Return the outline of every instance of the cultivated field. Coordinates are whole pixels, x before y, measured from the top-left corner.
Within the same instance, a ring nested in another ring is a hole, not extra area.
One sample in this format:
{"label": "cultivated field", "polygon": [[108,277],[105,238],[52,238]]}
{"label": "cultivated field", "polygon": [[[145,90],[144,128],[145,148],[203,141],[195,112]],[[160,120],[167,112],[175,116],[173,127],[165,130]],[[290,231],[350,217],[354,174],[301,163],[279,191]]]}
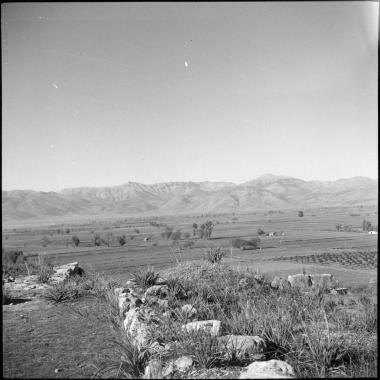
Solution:
{"label": "cultivated field", "polygon": [[[221,214],[123,218],[119,217],[87,220],[43,223],[32,225],[3,226],[3,248],[19,248],[27,255],[46,253],[57,265],[77,260],[84,268],[89,267],[104,274],[122,278],[127,277],[139,267],[149,265],[158,270],[168,267],[179,261],[202,260],[206,247],[220,246],[228,251],[228,260],[235,266],[253,267],[263,271],[284,274],[294,273],[305,268],[310,272],[319,273],[329,271],[343,281],[359,283],[377,280],[377,237],[361,230],[363,218],[376,225],[378,217],[376,208],[365,207],[357,208],[327,208],[304,210],[304,216],[299,218],[297,210],[270,211],[251,214]],[[231,246],[231,240],[235,238],[249,239],[256,236],[259,228],[267,232],[283,232],[285,236],[261,236],[260,249],[243,251]],[[210,239],[206,240],[193,236],[192,223],[200,225],[211,219],[215,225]],[[161,236],[167,226],[181,231],[182,237],[175,242]],[[339,232],[335,229],[336,224],[351,226],[351,231]],[[94,238],[97,234],[105,241],[99,246],[94,246]],[[123,234],[126,238],[126,244],[120,247],[117,238]],[[78,248],[73,246],[72,235],[77,235],[80,241]]]}
{"label": "cultivated field", "polygon": [[[304,210],[304,217],[298,217],[298,210],[239,214],[120,218],[114,218],[8,226],[3,226],[3,249],[21,249],[31,263],[36,261],[39,254],[55,264],[62,264],[78,261],[81,267],[100,272],[107,281],[122,284],[138,269],[148,265],[162,273],[180,263],[173,272],[181,282],[189,275],[189,286],[198,287],[206,280],[191,262],[203,262],[207,247],[222,247],[226,252],[220,277],[206,286],[223,293],[226,289],[220,283],[231,281],[230,273],[252,274],[257,271],[265,272],[269,279],[276,274],[284,276],[297,273],[331,273],[339,280],[339,284],[353,290],[350,301],[365,311],[354,318],[346,310],[343,319],[339,319],[342,311],[330,311],[329,318],[341,328],[352,330],[356,340],[363,337],[363,343],[354,346],[364,352],[356,353],[358,363],[344,368],[347,376],[372,376],[377,370],[375,366],[377,313],[372,309],[376,303],[377,265],[377,236],[361,231],[363,218],[377,226],[377,211],[373,209],[324,209]],[[29,293],[13,300],[14,305],[3,305],[3,376],[14,378],[92,378],[96,370],[92,364],[110,363],[119,357],[110,343],[111,330],[105,314],[109,306],[94,298],[75,299],[60,303],[50,303],[37,297],[32,288]],[[266,304],[267,290],[252,289],[263,293],[259,298],[247,293],[247,303],[240,289],[232,287],[226,294],[225,303],[204,307],[204,319],[222,318],[227,333],[260,335],[266,328],[269,340],[279,321],[278,316],[286,312],[290,301],[284,298],[281,306],[275,292]],[[267,232],[278,232],[278,236],[261,236],[258,250],[242,250],[232,247],[232,240],[238,238],[248,240],[256,236],[259,228]],[[299,376],[317,376],[319,372],[301,367],[302,361],[291,353],[302,353],[302,345],[294,341],[288,348],[290,362],[295,366]],[[208,220],[215,222],[210,240],[201,239],[193,234],[193,223],[200,225]],[[234,322],[243,318],[248,302],[260,302],[252,308],[260,311],[254,323],[247,321],[238,325]],[[222,304],[230,312],[230,295],[241,307],[238,314],[228,317],[219,311]],[[168,226],[181,231],[181,238],[174,241],[162,236]],[[336,223],[351,226],[351,232],[336,232]],[[96,234],[103,240],[100,246],[93,245]],[[127,243],[121,247],[118,238],[124,234]],[[80,240],[79,246],[75,247],[72,238],[75,234]],[[317,297],[312,307],[307,307],[310,312],[317,310]],[[319,365],[322,359],[318,355],[311,362]],[[353,348],[344,346],[344,352],[354,353]],[[267,327],[260,325],[271,314]],[[358,286],[366,289],[356,294],[354,289]],[[88,289],[99,286],[96,279]],[[267,313],[265,307],[275,310],[274,314]],[[309,302],[309,297],[303,297],[301,302]],[[230,271],[231,266],[239,270],[235,273]],[[324,319],[313,315],[319,323]],[[194,274],[186,268],[193,268]],[[344,306],[339,304],[336,310]],[[209,377],[217,376],[213,372]]]}

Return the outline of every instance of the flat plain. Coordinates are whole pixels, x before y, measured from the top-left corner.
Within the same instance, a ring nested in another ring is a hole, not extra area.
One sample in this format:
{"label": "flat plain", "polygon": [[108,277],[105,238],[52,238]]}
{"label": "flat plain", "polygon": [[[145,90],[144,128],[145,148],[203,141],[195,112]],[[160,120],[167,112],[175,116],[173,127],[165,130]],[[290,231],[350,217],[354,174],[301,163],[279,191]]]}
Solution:
{"label": "flat plain", "polygon": [[[377,280],[377,235],[371,235],[361,230],[363,218],[377,226],[377,211],[375,207],[362,206],[353,208],[324,208],[303,210],[304,216],[299,218],[297,210],[276,210],[246,214],[218,214],[163,216],[159,217],[143,216],[123,218],[119,216],[75,221],[41,223],[3,227],[3,248],[19,248],[27,255],[45,254],[56,264],[63,264],[77,260],[83,268],[90,268],[105,275],[126,279],[137,269],[149,265],[158,270],[169,267],[178,262],[200,260],[204,257],[207,247],[221,246],[227,253],[225,260],[235,266],[255,268],[261,271],[285,275],[304,269],[312,273],[331,272],[342,282],[362,283]],[[259,228],[267,232],[277,232],[276,236],[260,236],[260,250],[242,250],[232,247],[231,240],[237,238],[249,239],[256,236]],[[215,224],[209,240],[199,239],[192,229],[193,222],[199,225],[211,219]],[[181,231],[182,237],[175,242],[162,236],[166,226]],[[337,231],[335,227],[338,224],[350,226],[350,231]],[[99,246],[94,246],[94,238],[97,234],[105,241]],[[79,246],[75,247],[72,242],[72,235],[77,235],[80,241]],[[117,238],[123,234],[126,238],[126,244],[121,247]]]}
{"label": "flat plain", "polygon": [[[304,216],[299,218],[297,210],[282,210],[244,214],[214,214],[155,217],[150,216],[95,218],[90,219],[41,222],[3,226],[2,237],[3,249],[21,249],[30,261],[43,254],[56,265],[77,261],[82,268],[96,271],[106,278],[122,282],[131,278],[131,274],[140,268],[150,266],[159,272],[178,263],[200,261],[204,259],[208,247],[222,247],[227,254],[222,261],[242,270],[248,268],[266,273],[270,276],[300,273],[332,273],[342,286],[364,286],[377,284],[377,236],[362,231],[363,218],[377,226],[377,208],[373,207],[349,208],[326,208],[303,210]],[[76,307],[73,303],[48,304],[37,298],[27,302],[3,306],[3,376],[15,378],[87,378],[95,374],[91,365],[101,359],[113,357],[107,342],[109,331],[106,321],[101,319],[94,321],[76,317],[71,310]],[[232,240],[236,238],[249,239],[256,236],[259,228],[267,233],[276,232],[277,236],[260,236],[259,250],[242,250],[232,247]],[[194,235],[193,224],[201,225],[208,220],[213,220],[214,228],[210,239],[204,240]],[[162,237],[167,226],[181,231],[181,238],[175,241]],[[96,302],[85,300],[80,305],[91,315],[97,315]],[[336,224],[350,226],[350,231],[336,231]],[[94,238],[97,234],[105,241],[99,246],[94,246]],[[75,247],[71,239],[75,234],[80,240],[79,246]],[[126,236],[126,244],[122,246],[118,243],[118,236]]]}

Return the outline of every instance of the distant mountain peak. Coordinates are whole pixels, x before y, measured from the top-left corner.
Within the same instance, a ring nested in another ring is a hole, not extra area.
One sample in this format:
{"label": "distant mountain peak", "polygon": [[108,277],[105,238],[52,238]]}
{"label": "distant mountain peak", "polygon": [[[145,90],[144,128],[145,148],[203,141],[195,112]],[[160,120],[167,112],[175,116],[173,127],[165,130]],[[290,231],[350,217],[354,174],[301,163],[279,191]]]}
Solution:
{"label": "distant mountain peak", "polygon": [[378,180],[359,176],[351,178],[332,181],[306,181],[292,177],[282,176],[267,173],[248,182],[238,185],[231,182],[214,182],[210,181],[194,182],[163,182],[149,185],[131,181],[118,186],[98,187],[88,187],[65,189],[58,192],[41,192],[22,190],[2,191],[2,201],[3,221],[21,220],[50,217],[102,215],[135,215],[143,213],[149,215],[172,214],[189,214],[209,212],[242,212],[267,209],[284,209],[306,207],[336,206],[348,206],[364,204],[377,205],[378,201]]}

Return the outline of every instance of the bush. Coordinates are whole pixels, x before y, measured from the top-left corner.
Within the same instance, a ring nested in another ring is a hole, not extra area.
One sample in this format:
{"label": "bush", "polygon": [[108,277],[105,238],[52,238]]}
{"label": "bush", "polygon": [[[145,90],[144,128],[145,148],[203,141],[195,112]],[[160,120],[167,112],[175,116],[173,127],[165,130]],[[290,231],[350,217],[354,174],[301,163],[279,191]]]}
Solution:
{"label": "bush", "polygon": [[260,228],[257,230],[257,234],[260,235],[258,236],[265,235],[265,231]]}
{"label": "bush", "polygon": [[73,301],[79,299],[82,295],[80,289],[75,282],[70,280],[66,281],[60,283],[54,284],[46,290],[43,296],[46,300],[58,303],[69,301]]}
{"label": "bush", "polygon": [[81,276],[77,275],[70,277],[64,281],[53,285],[45,292],[44,297],[46,299],[58,303],[69,301],[74,301],[84,297],[101,298],[113,287],[119,285],[117,282],[111,283],[106,280],[97,274],[86,270],[86,273]]}
{"label": "bush", "polygon": [[237,239],[233,239],[231,243],[232,245],[232,247],[236,248],[240,248],[242,246],[247,244],[247,241],[243,239],[239,238],[235,238]]}
{"label": "bush", "polygon": [[181,239],[181,232],[180,230],[176,230],[175,232],[171,234],[172,241],[173,239],[174,241],[177,240]]}
{"label": "bush", "polygon": [[226,252],[220,247],[213,248],[215,247],[211,248],[208,248],[207,251],[207,255],[206,257],[207,261],[213,264],[216,263],[220,263],[225,255],[226,255]]}
{"label": "bush", "polygon": [[118,236],[117,239],[120,246],[124,246],[126,243],[127,242],[126,237],[125,235],[121,235],[123,236]]}
{"label": "bush", "polygon": [[248,245],[252,246],[256,248],[258,247],[260,242],[260,238],[250,238],[252,239],[248,240]]}
{"label": "bush", "polygon": [[134,230],[138,235],[140,232],[140,230],[136,228]]}
{"label": "bush", "polygon": [[48,283],[49,280],[51,276],[54,272],[52,263],[47,260],[45,256],[39,255],[39,259],[38,278],[38,282],[41,283]]}
{"label": "bush", "polygon": [[143,269],[141,269],[134,273],[133,274],[133,278],[136,283],[137,284],[145,288],[147,288],[156,284],[156,282],[159,277],[159,273],[155,272],[153,268],[149,267]]}
{"label": "bush", "polygon": [[94,245],[97,246],[105,245],[109,246],[109,243],[104,239],[99,236],[101,235],[96,234],[94,238]]}
{"label": "bush", "polygon": [[17,250],[9,249],[11,250],[5,249],[7,250],[2,249],[2,263],[6,265],[14,265],[18,264],[23,263],[26,259],[22,250]]}
{"label": "bush", "polygon": [[239,248],[246,246],[252,247],[252,249],[254,248],[258,248],[259,242],[260,242],[260,238],[252,238],[249,240],[242,239],[240,238],[236,238],[238,239],[233,239],[231,243],[234,248]]}
{"label": "bush", "polygon": [[365,220],[363,220],[362,227],[363,231],[368,231],[372,230],[372,226],[370,222]]}
{"label": "bush", "polygon": [[173,233],[173,228],[168,226],[166,226],[165,231],[161,233],[161,235],[163,238],[170,239]]}
{"label": "bush", "polygon": [[80,243],[80,239],[75,235],[73,236],[72,237],[72,241],[75,247],[78,247]]}
{"label": "bush", "polygon": [[303,211],[298,211],[298,215],[299,217],[303,217],[304,215]]}

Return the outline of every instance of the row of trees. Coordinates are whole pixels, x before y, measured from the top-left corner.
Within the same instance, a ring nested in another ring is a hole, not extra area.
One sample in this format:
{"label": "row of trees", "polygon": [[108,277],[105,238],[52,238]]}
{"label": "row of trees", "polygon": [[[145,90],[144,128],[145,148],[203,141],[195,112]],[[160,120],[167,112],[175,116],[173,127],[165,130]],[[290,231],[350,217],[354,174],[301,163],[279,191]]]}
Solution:
{"label": "row of trees", "polygon": [[377,226],[373,226],[368,220],[367,222],[364,218],[362,225],[363,232],[364,231],[373,231],[373,230],[377,231],[378,227]]}
{"label": "row of trees", "polygon": [[[373,226],[370,222],[364,219],[362,223],[362,231],[368,231],[377,230],[377,226]],[[337,225],[335,227],[337,231],[344,231],[348,232],[352,230],[352,225],[335,224]]]}
{"label": "row of trees", "polygon": [[211,221],[209,219],[206,223],[202,224],[199,227],[197,223],[193,223],[192,227],[193,229],[193,236],[195,237],[197,233],[198,235],[201,239],[210,239],[213,231],[214,225],[215,224]]}
{"label": "row of trees", "polygon": [[[106,241],[103,237],[102,239],[99,234],[95,234],[93,242],[94,242],[94,246],[98,246],[105,245],[109,247],[110,245],[110,235]],[[124,246],[127,242],[127,238],[126,235],[120,235],[122,236],[117,236],[116,239],[120,246]],[[77,235],[73,235],[72,238],[72,242],[75,247],[78,247],[80,243],[80,240]]]}

